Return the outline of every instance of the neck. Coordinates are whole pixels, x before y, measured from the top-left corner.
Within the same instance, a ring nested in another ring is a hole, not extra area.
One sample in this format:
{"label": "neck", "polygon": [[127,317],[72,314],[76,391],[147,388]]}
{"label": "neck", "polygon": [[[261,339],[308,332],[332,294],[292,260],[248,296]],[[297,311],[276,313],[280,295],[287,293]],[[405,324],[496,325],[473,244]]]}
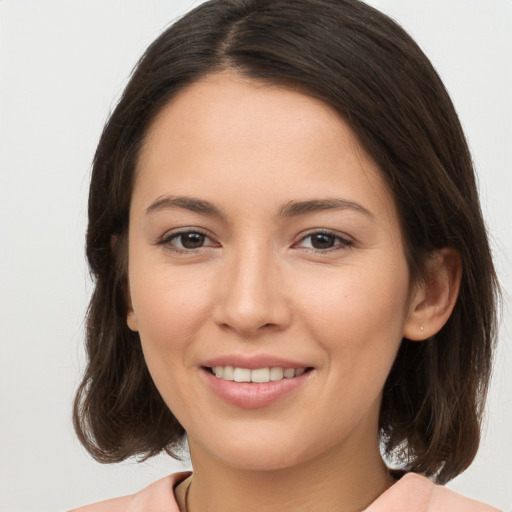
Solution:
{"label": "neck", "polygon": [[361,512],[393,483],[386,467],[382,461],[377,442],[375,447],[361,446],[353,454],[347,454],[342,446],[307,462],[303,462],[299,465],[282,469],[260,471],[234,468],[212,458],[202,456],[196,457],[195,447],[191,446],[191,453],[194,469],[188,500],[188,512],[196,512],[204,509],[210,512],[249,512],[293,510],[297,512],[311,512],[315,511],[330,512]]}

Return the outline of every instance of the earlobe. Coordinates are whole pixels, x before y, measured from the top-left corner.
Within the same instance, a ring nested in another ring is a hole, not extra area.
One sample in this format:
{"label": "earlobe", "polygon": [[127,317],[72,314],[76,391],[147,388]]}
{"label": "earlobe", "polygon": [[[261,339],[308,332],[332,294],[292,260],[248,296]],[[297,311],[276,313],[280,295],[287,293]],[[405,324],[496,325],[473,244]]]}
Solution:
{"label": "earlobe", "polygon": [[127,319],[126,319],[129,329],[135,332],[138,332],[138,325],[137,318],[134,311],[132,303],[129,283],[127,283],[126,286],[125,298],[127,306]]}
{"label": "earlobe", "polygon": [[138,322],[133,307],[131,297],[130,287],[127,275],[128,274],[127,263],[127,235],[112,235],[110,239],[110,247],[119,272],[123,273],[125,277],[121,286],[122,291],[126,303],[127,311],[126,322],[129,329],[135,332],[138,332]]}
{"label": "earlobe", "polygon": [[461,258],[457,250],[449,248],[445,248],[436,251],[430,256],[426,266],[426,276],[424,280],[418,283],[412,295],[409,310],[404,328],[404,337],[414,341],[423,341],[434,335],[442,328],[449,318],[456,303],[459,291],[462,272]]}
{"label": "earlobe", "polygon": [[133,332],[138,332],[138,324],[136,316],[133,310],[134,309],[129,309],[127,316],[127,324],[130,330],[135,331]]}

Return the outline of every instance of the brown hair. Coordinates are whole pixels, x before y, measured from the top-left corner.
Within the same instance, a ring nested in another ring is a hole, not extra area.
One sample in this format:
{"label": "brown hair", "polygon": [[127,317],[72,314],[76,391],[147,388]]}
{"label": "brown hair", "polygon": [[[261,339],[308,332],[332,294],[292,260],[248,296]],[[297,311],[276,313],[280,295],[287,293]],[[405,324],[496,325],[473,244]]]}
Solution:
{"label": "brown hair", "polygon": [[94,160],[90,190],[87,256],[95,284],[87,319],[88,364],[74,404],[74,424],[80,440],[99,462],[116,462],[135,454],[147,458],[163,450],[175,455],[185,432],[163,401],[153,383],[143,357],[138,336],[126,326],[126,244],[129,208],[138,154],[150,124],[162,107],[179,91],[211,72],[229,70],[263,82],[293,87],[328,103],[347,121],[370,156],[376,161],[394,196],[401,219],[407,257],[413,278],[421,275],[426,255],[438,248],[453,247],[460,253],[463,269],[460,292],[453,314],[440,332],[423,343],[403,341],[384,389],[380,420],[381,440],[387,454],[401,460],[405,469],[428,474],[442,484],[462,472],[472,461],[479,445],[480,425],[489,378],[495,337],[497,286],[486,232],[479,204],[471,158],[455,109],[441,81],[426,56],[400,26],[380,12],[357,0],[210,0],[188,13],[155,40],[140,60],[123,95],[104,128]]}

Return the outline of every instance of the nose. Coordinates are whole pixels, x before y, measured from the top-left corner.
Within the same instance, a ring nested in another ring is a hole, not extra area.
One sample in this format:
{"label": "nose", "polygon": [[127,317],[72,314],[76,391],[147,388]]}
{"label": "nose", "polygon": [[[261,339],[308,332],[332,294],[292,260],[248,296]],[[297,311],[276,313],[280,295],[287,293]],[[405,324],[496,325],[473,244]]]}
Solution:
{"label": "nose", "polygon": [[235,255],[226,261],[216,293],[216,304],[214,310],[214,321],[223,328],[231,330],[245,337],[253,337],[265,331],[279,331],[287,328],[291,321],[291,309],[283,280],[283,273],[275,256],[259,249],[246,250]]}

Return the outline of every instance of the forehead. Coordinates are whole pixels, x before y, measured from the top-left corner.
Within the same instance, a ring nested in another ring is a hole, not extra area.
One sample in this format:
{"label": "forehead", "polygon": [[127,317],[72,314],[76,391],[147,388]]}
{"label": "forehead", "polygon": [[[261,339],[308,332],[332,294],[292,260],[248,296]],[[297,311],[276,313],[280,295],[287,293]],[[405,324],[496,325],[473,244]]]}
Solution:
{"label": "forehead", "polygon": [[300,199],[337,193],[352,195],[354,199],[372,192],[382,208],[394,209],[394,203],[377,166],[361,147],[353,131],[332,107],[317,99],[286,87],[268,85],[231,74],[221,73],[207,76],[189,86],[173,98],[158,114],[149,129],[139,159],[136,189],[139,181],[153,200],[160,193],[182,193],[190,195],[190,185],[196,193],[208,195],[208,199],[221,198],[227,194],[249,189],[254,199],[260,191],[269,201],[274,197],[278,200]]}
{"label": "forehead", "polygon": [[343,129],[346,133],[348,143],[352,144],[354,150],[358,150],[358,143],[351,131],[332,107],[321,101],[291,88],[254,80],[229,72],[209,74],[182,90],[163,107],[150,126],[146,136],[146,143],[153,143],[160,137],[169,137],[171,130],[178,130],[181,138],[192,135],[208,147],[208,142],[215,143],[222,137],[227,141],[235,134],[239,143],[244,142],[248,144],[268,143],[268,140],[289,142],[305,134],[309,137],[316,132],[327,144],[329,133],[333,135]]}

